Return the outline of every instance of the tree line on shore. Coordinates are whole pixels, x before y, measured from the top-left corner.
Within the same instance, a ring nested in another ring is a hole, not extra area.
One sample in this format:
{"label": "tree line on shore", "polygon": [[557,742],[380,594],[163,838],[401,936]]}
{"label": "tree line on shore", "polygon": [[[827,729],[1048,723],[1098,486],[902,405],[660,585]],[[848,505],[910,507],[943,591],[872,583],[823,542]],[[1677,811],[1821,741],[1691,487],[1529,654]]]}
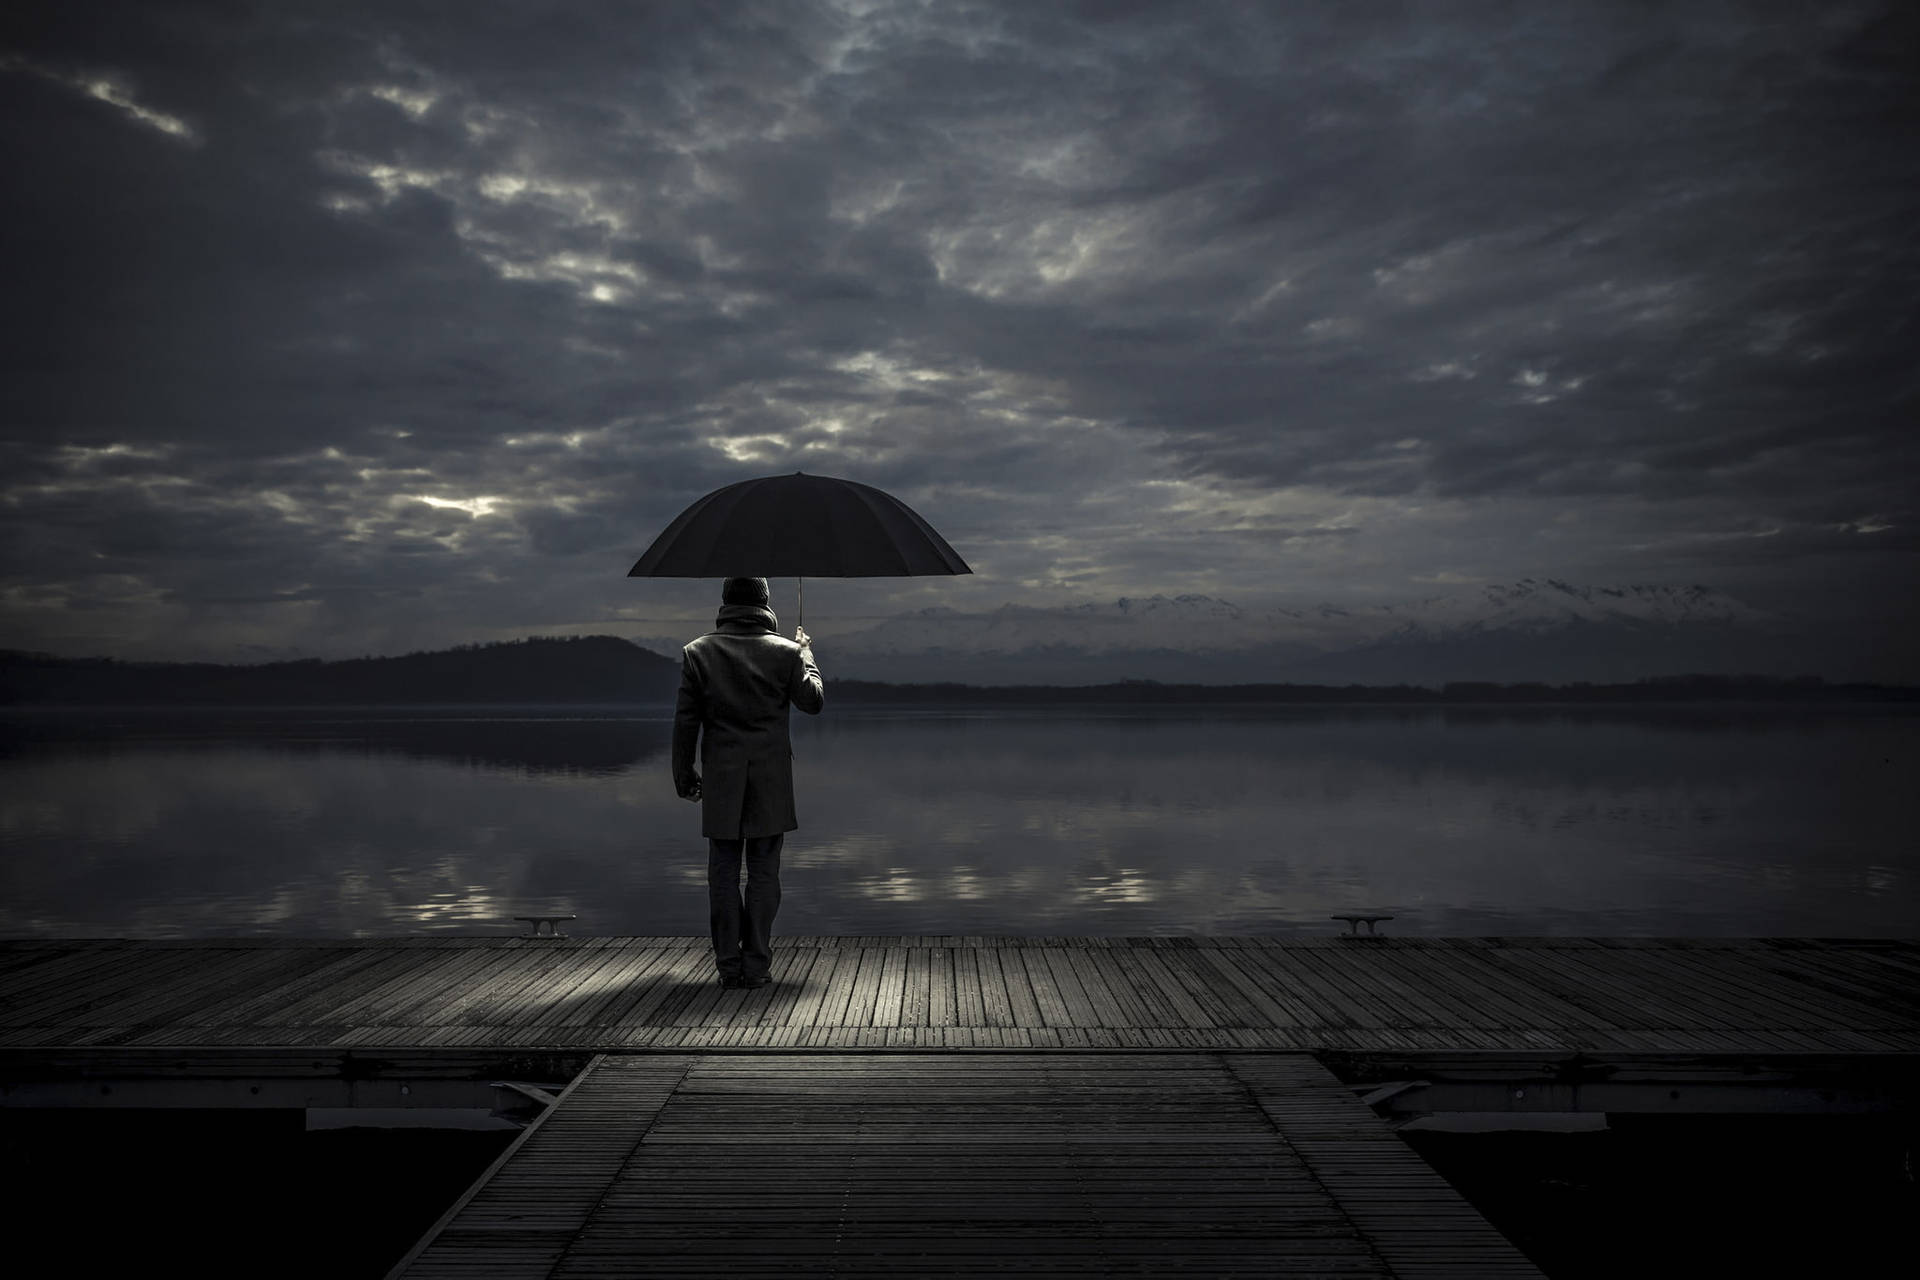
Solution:
{"label": "tree line on shore", "polygon": [[[615,636],[532,636],[523,640],[458,646],[452,649],[331,661],[310,659],[239,665],[64,658],[42,653],[0,650],[0,704],[49,706],[454,704],[661,703],[674,699],[680,663]],[[830,681],[831,699],[847,703],[1403,703],[1557,703],[1914,701],[1918,687],[1828,683],[1817,676],[1679,674],[1624,683],[1454,682],[1443,685],[1172,684],[1140,679],[1086,686],[980,686],[947,682],[908,684],[842,679]]]}

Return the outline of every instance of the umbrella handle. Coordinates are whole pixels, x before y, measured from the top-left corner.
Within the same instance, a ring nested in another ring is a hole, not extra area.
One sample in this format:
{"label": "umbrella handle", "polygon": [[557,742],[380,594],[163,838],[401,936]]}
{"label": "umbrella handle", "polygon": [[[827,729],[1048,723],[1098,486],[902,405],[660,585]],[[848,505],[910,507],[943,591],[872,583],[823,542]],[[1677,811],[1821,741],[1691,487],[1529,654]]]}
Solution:
{"label": "umbrella handle", "polygon": [[803,626],[804,620],[804,578],[797,578],[798,597],[797,614],[797,625]]}

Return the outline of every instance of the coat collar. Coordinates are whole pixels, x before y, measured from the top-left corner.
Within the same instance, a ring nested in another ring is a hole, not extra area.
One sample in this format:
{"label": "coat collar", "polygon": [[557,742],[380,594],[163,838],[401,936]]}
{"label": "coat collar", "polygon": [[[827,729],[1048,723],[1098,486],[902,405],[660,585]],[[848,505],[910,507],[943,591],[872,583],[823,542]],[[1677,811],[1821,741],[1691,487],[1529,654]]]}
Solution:
{"label": "coat collar", "polygon": [[716,619],[716,630],[732,632],[778,632],[777,619],[771,608],[755,605],[726,604],[721,606]]}

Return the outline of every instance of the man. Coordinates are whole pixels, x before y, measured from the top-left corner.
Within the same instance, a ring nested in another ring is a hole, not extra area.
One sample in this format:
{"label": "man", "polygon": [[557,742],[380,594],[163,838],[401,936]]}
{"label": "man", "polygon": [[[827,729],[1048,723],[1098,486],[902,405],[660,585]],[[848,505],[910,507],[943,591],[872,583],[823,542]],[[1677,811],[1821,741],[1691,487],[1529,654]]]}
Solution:
{"label": "man", "polygon": [[[672,741],[672,767],[677,794],[703,803],[702,833],[710,840],[708,872],[711,934],[716,965],[723,987],[758,987],[771,982],[771,928],[780,900],[779,866],[784,833],[797,828],[792,780],[788,706],[816,715],[824,705],[823,685],[803,627],[792,641],[778,635],[766,578],[726,578],[715,630],[685,646]],[[693,766],[696,740],[704,777]],[[747,875],[743,899],[739,878],[743,861]]]}

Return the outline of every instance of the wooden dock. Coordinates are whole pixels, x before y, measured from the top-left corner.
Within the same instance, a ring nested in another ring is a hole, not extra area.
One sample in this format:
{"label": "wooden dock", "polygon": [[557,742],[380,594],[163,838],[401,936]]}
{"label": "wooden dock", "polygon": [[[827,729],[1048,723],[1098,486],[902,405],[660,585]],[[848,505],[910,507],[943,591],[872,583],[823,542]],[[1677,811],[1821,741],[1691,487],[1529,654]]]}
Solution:
{"label": "wooden dock", "polygon": [[409,1280],[653,1275],[967,1277],[982,1275],[1539,1277],[1540,1272],[1309,1054],[858,1054],[826,1052],[743,1055],[666,1053],[599,1058],[391,1274]]}
{"label": "wooden dock", "polygon": [[1541,1051],[1665,1054],[1895,1053],[1920,1051],[1920,940],[1295,937],[777,937],[773,985],[748,991],[719,989],[704,937],[541,939],[426,936],[353,940],[0,941],[0,1048],[263,1047],[537,1049],[588,1053],[642,1049],[1072,1049],[1432,1052]]}
{"label": "wooden dock", "polygon": [[772,986],[723,991],[704,938],[391,938],[354,940],[0,941],[0,1106],[485,1106],[497,1079],[569,1085],[394,1273],[405,1277],[781,1274],[1349,1275],[1463,1277],[1538,1273],[1409,1148],[1377,1110],[1907,1109],[1920,1091],[1920,940],[1360,937],[778,937]]}

